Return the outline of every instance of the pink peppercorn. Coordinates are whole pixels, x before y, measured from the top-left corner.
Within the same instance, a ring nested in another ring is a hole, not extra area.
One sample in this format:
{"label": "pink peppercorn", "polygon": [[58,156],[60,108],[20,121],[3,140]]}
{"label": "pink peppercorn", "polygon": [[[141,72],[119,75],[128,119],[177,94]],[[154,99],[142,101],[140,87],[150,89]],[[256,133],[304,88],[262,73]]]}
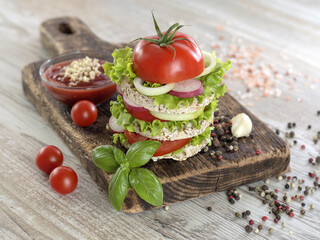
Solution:
{"label": "pink peppercorn", "polygon": [[223,159],[222,155],[219,155],[218,158],[218,160],[222,160]]}
{"label": "pink peppercorn", "polygon": [[266,221],[267,219],[266,215],[265,217],[264,215],[262,218],[263,221]]}
{"label": "pink peppercorn", "polygon": [[257,150],[256,151],[257,156],[258,155],[261,154],[261,150],[259,149]]}
{"label": "pink peppercorn", "polygon": [[287,180],[291,180],[291,177],[289,176],[288,175]]}
{"label": "pink peppercorn", "polygon": [[318,175],[315,179],[318,181],[319,181],[320,177]]}
{"label": "pink peppercorn", "polygon": [[279,189],[275,189],[275,192],[278,193],[279,193]]}
{"label": "pink peppercorn", "polygon": [[249,223],[250,225],[254,225],[254,221],[252,220],[250,220]]}
{"label": "pink peppercorn", "polygon": [[293,197],[291,197],[292,200],[296,200],[295,199],[294,195]]}
{"label": "pink peppercorn", "polygon": [[305,150],[303,149],[305,149],[305,145],[301,145],[301,149]]}
{"label": "pink peppercorn", "polygon": [[285,208],[288,210],[290,207],[287,205]]}
{"label": "pink peppercorn", "polygon": [[304,200],[304,196],[302,194],[300,197],[300,200]]}
{"label": "pink peppercorn", "polygon": [[216,133],[211,133],[212,138],[213,137],[216,136]]}
{"label": "pink peppercorn", "polygon": [[309,163],[312,163],[313,162],[313,158],[309,158]]}
{"label": "pink peppercorn", "polygon": [[290,217],[294,217],[294,213],[292,212],[290,212],[289,215]]}
{"label": "pink peppercorn", "polygon": [[276,223],[278,223],[278,219],[275,218],[274,221]]}
{"label": "pink peppercorn", "polygon": [[312,179],[315,175],[315,174],[311,172],[309,172],[309,175]]}

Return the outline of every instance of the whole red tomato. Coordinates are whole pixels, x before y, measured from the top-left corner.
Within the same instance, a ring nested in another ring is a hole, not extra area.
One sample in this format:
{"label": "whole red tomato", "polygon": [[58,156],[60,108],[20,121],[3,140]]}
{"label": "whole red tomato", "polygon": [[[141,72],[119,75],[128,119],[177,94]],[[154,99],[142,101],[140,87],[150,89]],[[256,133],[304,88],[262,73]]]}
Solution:
{"label": "whole red tomato", "polygon": [[49,177],[49,182],[52,188],[57,192],[61,194],[66,194],[70,193],[74,191],[76,187],[78,182],[78,178],[77,175],[74,170],[68,167],[64,166],[60,166],[60,167],[55,168],[51,173]]}
{"label": "whole red tomato", "polygon": [[52,170],[59,166],[61,166],[63,162],[63,155],[61,151],[57,147],[50,145],[49,145],[40,149],[36,156],[35,160],[36,164],[40,170],[48,174],[50,174]]}
{"label": "whole red tomato", "polygon": [[[133,69],[137,76],[145,81],[164,84],[182,81],[196,77],[202,73],[205,67],[205,65],[202,53],[196,42],[189,35],[179,32],[177,32],[173,38],[173,40],[179,38],[184,38],[188,40],[177,40],[167,46],[163,46],[144,40],[140,40],[135,47],[133,51]],[[159,39],[158,35],[147,37],[149,39]],[[171,47],[174,47],[176,55],[174,51]]]}
{"label": "whole red tomato", "polygon": [[86,127],[91,125],[96,121],[97,115],[97,109],[94,103],[91,102],[87,100],[80,100],[82,101],[78,101],[75,105],[74,104],[71,110],[71,117],[74,123],[81,127]]}

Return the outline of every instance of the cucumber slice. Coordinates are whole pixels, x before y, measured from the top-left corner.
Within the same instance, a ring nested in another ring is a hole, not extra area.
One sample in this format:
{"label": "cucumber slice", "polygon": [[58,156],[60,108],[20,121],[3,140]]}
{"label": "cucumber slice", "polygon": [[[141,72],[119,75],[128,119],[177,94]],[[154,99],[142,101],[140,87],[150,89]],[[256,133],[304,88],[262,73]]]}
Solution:
{"label": "cucumber slice", "polygon": [[144,81],[141,79],[137,77],[136,77],[133,82],[135,87],[140,93],[145,95],[148,96],[154,96],[161,95],[167,93],[173,89],[175,85],[175,83],[172,83],[164,85],[160,87],[153,88],[149,87],[145,87],[143,84]]}
{"label": "cucumber slice", "polygon": [[208,74],[215,68],[216,62],[216,57],[211,54],[211,53],[204,51],[202,51],[203,56],[205,63],[205,68],[203,72],[197,77],[200,77]]}
{"label": "cucumber slice", "polygon": [[196,118],[203,113],[204,107],[192,113],[180,114],[170,114],[153,111],[150,111],[151,114],[157,118],[162,119],[160,120],[177,121],[182,121],[191,120]]}

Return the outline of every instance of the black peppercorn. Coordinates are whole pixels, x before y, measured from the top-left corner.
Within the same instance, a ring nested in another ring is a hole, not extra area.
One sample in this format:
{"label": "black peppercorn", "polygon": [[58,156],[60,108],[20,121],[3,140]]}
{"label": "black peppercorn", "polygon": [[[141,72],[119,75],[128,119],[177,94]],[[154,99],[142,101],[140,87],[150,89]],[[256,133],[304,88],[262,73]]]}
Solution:
{"label": "black peppercorn", "polygon": [[252,229],[253,229],[250,225],[247,225],[245,228],[246,232],[250,233],[251,231],[252,233]]}

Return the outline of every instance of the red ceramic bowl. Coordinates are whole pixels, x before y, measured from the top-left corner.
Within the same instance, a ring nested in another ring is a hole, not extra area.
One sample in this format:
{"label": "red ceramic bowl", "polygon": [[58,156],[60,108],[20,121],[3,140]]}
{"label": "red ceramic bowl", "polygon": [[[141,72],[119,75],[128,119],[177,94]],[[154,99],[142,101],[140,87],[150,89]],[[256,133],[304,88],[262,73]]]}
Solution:
{"label": "red ceramic bowl", "polygon": [[102,64],[106,62],[106,53],[103,51],[77,51],[59,55],[44,62],[41,66],[39,72],[41,77],[42,85],[59,101],[70,106],[74,105],[74,104],[80,100],[88,100],[96,104],[100,104],[106,101],[115,93],[116,89],[116,84],[109,80],[104,74],[102,68],[99,81],[93,80],[93,84],[88,84],[85,86],[70,86],[66,84],[63,84],[51,77],[50,72],[51,71],[59,66],[64,66],[70,63],[74,60],[85,58],[87,56],[91,58],[95,58],[99,60]]}

